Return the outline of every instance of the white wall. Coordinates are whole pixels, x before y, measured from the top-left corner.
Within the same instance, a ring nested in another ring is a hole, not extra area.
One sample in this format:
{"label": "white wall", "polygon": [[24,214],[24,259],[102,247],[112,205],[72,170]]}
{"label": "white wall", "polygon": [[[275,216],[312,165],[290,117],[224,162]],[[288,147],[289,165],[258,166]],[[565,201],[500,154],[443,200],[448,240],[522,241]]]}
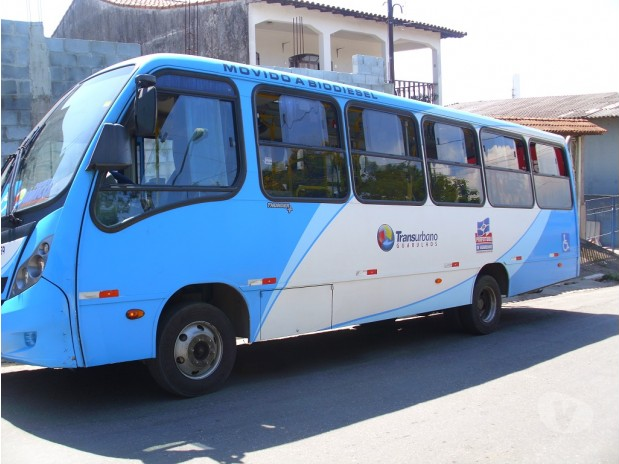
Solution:
{"label": "white wall", "polygon": [[[352,72],[352,55],[378,56],[384,59],[385,68],[388,69],[388,31],[386,23],[349,17],[302,8],[260,2],[248,4],[249,24],[249,50],[250,64],[255,64],[256,51],[260,53],[260,64],[266,66],[288,66],[288,58],[294,54],[293,47],[292,23],[294,18],[302,17],[305,28],[304,40],[305,44],[304,52],[319,54],[321,62],[321,70],[334,70],[340,72]],[[441,95],[440,34],[407,27],[395,27],[394,32],[394,42],[398,51],[395,56],[396,78],[403,80],[421,80],[408,77],[409,73],[415,76],[432,76],[426,81],[438,84],[438,94]],[[429,51],[419,59],[411,60],[412,55],[405,50],[416,50],[423,49]],[[422,73],[419,69],[420,66],[428,67]]]}

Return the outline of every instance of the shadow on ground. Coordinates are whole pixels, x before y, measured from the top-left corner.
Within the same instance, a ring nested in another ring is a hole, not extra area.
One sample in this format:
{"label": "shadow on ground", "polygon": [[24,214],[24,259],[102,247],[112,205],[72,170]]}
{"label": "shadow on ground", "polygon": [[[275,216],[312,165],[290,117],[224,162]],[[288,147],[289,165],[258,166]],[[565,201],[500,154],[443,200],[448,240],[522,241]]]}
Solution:
{"label": "shadow on ground", "polygon": [[143,365],[135,363],[73,371],[45,369],[12,371],[2,375],[2,417],[15,426],[42,439],[99,456],[139,460],[145,463],[175,463],[197,458],[208,458],[221,463],[241,462],[247,453],[287,444],[442,397],[523,370],[566,353],[617,335],[618,316],[550,310],[525,306],[505,311],[501,331],[488,336],[476,337],[446,331],[440,315],[402,321],[389,326],[381,325],[263,343],[241,347],[233,375],[223,390],[204,397],[182,400],[166,396],[155,387]]}

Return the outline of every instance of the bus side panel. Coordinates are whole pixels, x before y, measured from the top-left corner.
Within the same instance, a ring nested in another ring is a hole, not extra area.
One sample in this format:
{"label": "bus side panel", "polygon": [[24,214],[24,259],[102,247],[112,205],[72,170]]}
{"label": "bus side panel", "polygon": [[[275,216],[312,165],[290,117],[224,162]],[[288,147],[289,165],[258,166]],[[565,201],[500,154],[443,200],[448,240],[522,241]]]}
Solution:
{"label": "bus side panel", "polygon": [[[80,301],[80,333],[83,334],[81,341],[83,350],[86,355],[86,367],[138,359],[147,359],[155,356],[155,346],[154,341],[157,328],[158,316],[164,303],[164,298],[152,300],[150,295],[144,295],[143,299],[136,296],[124,296],[100,299],[91,299],[87,298]],[[127,310],[140,309],[145,312],[145,316],[136,320],[129,320],[126,316]],[[80,296],[84,298],[84,293]]]}
{"label": "bus side panel", "polygon": [[[484,265],[495,262],[521,238],[535,221],[539,211],[532,209],[524,210],[439,206],[428,204],[422,206],[361,204],[353,200],[342,210],[308,252],[288,282],[292,286],[301,286],[320,281],[334,284],[333,325],[337,327],[395,317],[403,317],[470,303],[474,283],[479,271]],[[476,237],[480,222],[495,235],[486,236],[485,248],[479,249]],[[392,243],[387,244],[381,234],[391,234]],[[285,319],[286,311],[282,310],[277,313],[281,319]]]}
{"label": "bus side panel", "polygon": [[[317,263],[310,258],[317,243],[321,243],[332,228],[332,223],[346,207],[341,204],[326,204],[314,205],[313,215],[305,222],[297,223],[293,216],[310,207],[311,204],[294,203],[292,211],[281,217],[283,210],[279,214],[275,212],[257,213],[256,224],[265,224],[265,217],[272,217],[270,225],[277,239],[272,241],[278,247],[283,247],[290,252],[285,256],[280,256],[276,264],[278,270],[276,290],[291,289],[284,291],[265,291],[261,297],[259,325],[255,333],[252,324],[251,341],[295,335],[330,328],[332,313],[332,290],[331,285],[338,276],[333,274],[331,260],[338,259],[336,255],[325,256]],[[257,251],[263,257],[269,257],[272,251],[268,248]],[[299,272],[311,261],[313,268],[311,273]]]}
{"label": "bus side panel", "polygon": [[[579,239],[573,211],[557,211],[543,210],[540,215],[544,220],[537,221],[534,227],[523,238],[516,247],[504,256],[505,261],[514,263],[517,256],[522,256],[522,264],[510,266],[510,284],[509,295],[511,296],[536,289],[578,276],[579,268]],[[522,249],[521,244],[531,247],[531,251],[524,256],[521,255]]]}
{"label": "bus side panel", "polygon": [[263,312],[271,298],[277,298],[279,304],[273,308],[269,317],[262,326],[260,336],[262,340],[302,334],[331,328],[332,306],[333,295],[332,286],[328,285],[287,289],[272,291],[263,291],[261,296],[263,301]]}
{"label": "bus side panel", "polygon": [[[186,205],[145,218],[121,230],[106,233],[95,227],[89,216],[85,221],[81,240],[78,267],[78,284],[80,332],[87,366],[147,358],[154,356],[158,318],[165,304],[177,291],[192,285],[221,283],[237,290],[249,306],[250,342],[259,339],[261,311],[261,300],[265,305],[265,318],[276,298],[265,300],[258,297],[259,291],[268,291],[291,286],[288,280],[309,249],[342,206],[338,204],[320,205],[309,203],[293,203],[290,209],[269,207],[268,200],[255,201],[256,196],[241,192],[231,200]],[[330,327],[331,297],[325,306],[320,308],[321,313],[329,313],[313,326],[312,330]],[[147,313],[142,319],[130,321],[125,316],[126,310],[135,308],[142,309]],[[275,280],[274,284],[257,285],[262,279]],[[323,282],[307,282],[300,286],[318,285]],[[110,298],[100,298],[101,291]],[[284,335],[296,334],[296,326],[292,332]]]}
{"label": "bus side panel", "polygon": [[445,274],[425,274],[405,276],[397,278],[371,280],[362,285],[349,282],[336,285],[334,293],[334,315],[333,328],[343,327],[382,320],[406,317],[418,314],[436,311],[454,306],[455,302],[463,303],[470,301],[473,285],[475,281],[474,276],[464,280],[465,276],[472,274],[468,271],[459,273],[453,272],[449,273],[441,283],[436,283],[436,276]]}

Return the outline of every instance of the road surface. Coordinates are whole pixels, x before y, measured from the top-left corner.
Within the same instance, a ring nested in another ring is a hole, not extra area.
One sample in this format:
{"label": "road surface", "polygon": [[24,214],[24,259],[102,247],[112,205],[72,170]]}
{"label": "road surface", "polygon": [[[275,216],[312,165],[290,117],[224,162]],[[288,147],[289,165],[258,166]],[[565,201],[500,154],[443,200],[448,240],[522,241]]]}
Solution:
{"label": "road surface", "polygon": [[619,287],[593,282],[571,287],[554,287],[533,298],[521,298],[506,304],[500,331],[487,336],[472,336],[446,331],[440,317],[434,316],[399,322],[392,327],[362,328],[240,347],[236,368],[224,389],[208,396],[183,400],[170,397],[158,390],[141,364],[127,364],[76,371],[37,369],[14,365],[2,365],[1,460],[5,464],[176,463],[445,463],[619,463]]}

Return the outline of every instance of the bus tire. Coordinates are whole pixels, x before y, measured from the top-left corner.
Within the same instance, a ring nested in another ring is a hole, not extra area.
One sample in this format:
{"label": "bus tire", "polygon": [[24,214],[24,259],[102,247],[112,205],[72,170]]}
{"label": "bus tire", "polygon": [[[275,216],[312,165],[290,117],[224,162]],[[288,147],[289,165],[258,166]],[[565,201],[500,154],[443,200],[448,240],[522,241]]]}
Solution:
{"label": "bus tire", "polygon": [[501,312],[502,299],[500,289],[495,279],[488,275],[481,275],[476,281],[473,291],[471,304],[460,309],[460,321],[465,329],[474,334],[485,335],[493,332],[498,328]]}
{"label": "bus tire", "polygon": [[232,370],[236,356],[236,340],[233,327],[227,316],[215,306],[203,303],[190,303],[173,310],[161,323],[158,333],[156,358],[148,361],[150,373],[157,383],[165,390],[178,396],[193,397],[214,391],[222,386]]}

